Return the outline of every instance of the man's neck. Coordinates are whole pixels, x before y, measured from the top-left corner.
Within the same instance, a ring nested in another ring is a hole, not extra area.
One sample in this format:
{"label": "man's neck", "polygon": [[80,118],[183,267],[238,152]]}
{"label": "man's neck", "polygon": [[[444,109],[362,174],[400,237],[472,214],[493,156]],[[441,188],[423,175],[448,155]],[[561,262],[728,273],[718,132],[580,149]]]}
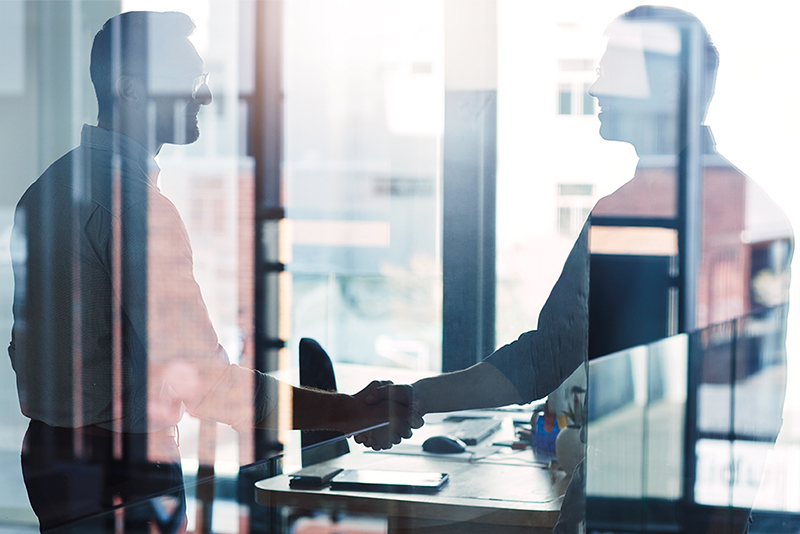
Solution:
{"label": "man's neck", "polygon": [[153,158],[158,155],[164,143],[156,143],[154,147],[150,145],[146,132],[146,128],[127,127],[124,120],[120,120],[121,124],[115,125],[113,120],[106,117],[99,117],[97,126],[106,130],[114,132],[128,137],[136,141],[148,150]]}
{"label": "man's neck", "polygon": [[[686,149],[688,144],[686,140],[678,140],[677,132],[668,134],[676,141],[669,146],[662,133],[662,143],[656,143],[652,142],[653,138],[647,139],[631,140],[630,143],[634,148],[639,159],[655,156],[677,156]],[[715,151],[715,144],[713,136],[709,127],[704,124],[700,124],[698,140],[701,154],[711,153]],[[654,132],[653,135],[659,135]]]}

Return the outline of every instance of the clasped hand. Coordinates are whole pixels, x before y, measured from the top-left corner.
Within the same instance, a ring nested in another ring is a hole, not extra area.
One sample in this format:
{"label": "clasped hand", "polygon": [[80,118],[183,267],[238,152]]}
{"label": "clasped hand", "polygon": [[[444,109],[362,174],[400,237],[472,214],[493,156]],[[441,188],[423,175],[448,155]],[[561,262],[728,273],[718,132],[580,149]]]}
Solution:
{"label": "clasped hand", "polygon": [[354,438],[356,442],[374,450],[390,449],[393,445],[398,444],[404,439],[411,437],[413,429],[420,428],[424,422],[419,412],[414,409],[413,387],[409,385],[396,385],[389,381],[373,381],[353,397],[364,402],[364,410],[369,411],[377,408],[386,414],[388,424],[369,431],[356,434]]}

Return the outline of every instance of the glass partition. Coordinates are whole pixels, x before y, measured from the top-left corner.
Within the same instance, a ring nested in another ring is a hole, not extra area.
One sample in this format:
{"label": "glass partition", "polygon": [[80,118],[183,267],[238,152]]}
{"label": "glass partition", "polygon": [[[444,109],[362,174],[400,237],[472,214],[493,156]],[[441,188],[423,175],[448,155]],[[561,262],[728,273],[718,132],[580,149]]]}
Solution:
{"label": "glass partition", "polygon": [[[780,426],[787,367],[778,348],[782,336],[781,317],[786,311],[780,308],[706,328],[689,335],[683,334],[602,357],[589,363],[589,412],[587,469],[587,522],[593,529],[632,532],[670,531],[691,532],[693,528],[721,528],[729,532],[740,531],[759,495],[764,511],[786,511],[778,504],[785,494],[780,475],[767,461],[774,451],[784,455],[788,452],[785,444],[774,445]],[[768,529],[782,523],[773,515],[772,521],[763,520]],[[609,391],[608,383],[618,385]]]}
{"label": "glass partition", "polygon": [[[800,508],[796,356],[797,288],[789,285],[797,212],[792,168],[799,112],[790,106],[764,107],[777,87],[792,86],[794,6],[782,5],[765,16],[716,0],[677,1],[662,9],[616,1],[542,2],[523,0],[5,0],[0,3],[0,155],[7,168],[0,205],[0,322],[12,341],[10,363],[0,370],[2,398],[0,532],[37,532],[43,501],[58,493],[57,506],[81,508],[110,470],[175,469],[146,495],[111,491],[100,507],[69,516],[73,531],[133,531],[137,509],[160,532],[597,532],[741,532],[752,515],[751,534],[797,531]],[[449,473],[449,482],[436,494],[291,488],[288,473],[313,466]],[[168,23],[136,21],[120,35],[121,13],[170,11]],[[94,38],[108,20],[106,53],[92,53]],[[84,470],[82,459],[96,446],[109,454]]]}

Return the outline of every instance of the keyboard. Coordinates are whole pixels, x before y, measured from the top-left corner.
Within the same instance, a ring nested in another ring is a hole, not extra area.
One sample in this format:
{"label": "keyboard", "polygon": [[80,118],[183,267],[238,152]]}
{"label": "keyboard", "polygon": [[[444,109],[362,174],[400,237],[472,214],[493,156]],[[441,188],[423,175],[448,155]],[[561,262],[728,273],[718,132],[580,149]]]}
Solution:
{"label": "keyboard", "polygon": [[496,432],[500,427],[502,422],[502,418],[486,417],[451,416],[444,419],[446,426],[447,435],[460,439],[467,445],[476,445]]}

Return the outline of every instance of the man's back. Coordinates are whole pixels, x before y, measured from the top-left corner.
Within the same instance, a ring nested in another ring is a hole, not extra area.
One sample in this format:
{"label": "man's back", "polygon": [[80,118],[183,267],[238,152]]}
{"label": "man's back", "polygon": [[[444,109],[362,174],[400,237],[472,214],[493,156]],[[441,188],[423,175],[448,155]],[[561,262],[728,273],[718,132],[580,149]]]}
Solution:
{"label": "man's back", "polygon": [[[148,187],[145,148],[138,151],[131,140],[122,140],[129,147],[114,151],[97,140],[111,141],[111,133],[86,127],[82,145],[56,161],[26,192],[18,203],[12,240],[15,282],[13,342],[9,350],[17,378],[22,410],[25,415],[52,425],[66,427],[90,424],[110,424],[113,381],[112,357],[114,285],[112,281],[114,268],[114,214],[128,213],[123,231],[131,246],[146,254],[147,234],[142,217],[130,216],[139,209],[146,218]],[[125,394],[134,396],[142,393],[146,374],[131,372],[134,367],[146,368],[145,341],[130,328],[133,318],[125,314],[121,319],[126,366],[122,375]],[[124,272],[132,281],[140,275]],[[114,196],[115,186],[119,193],[116,207]],[[136,421],[128,421],[131,427],[137,426]]]}

